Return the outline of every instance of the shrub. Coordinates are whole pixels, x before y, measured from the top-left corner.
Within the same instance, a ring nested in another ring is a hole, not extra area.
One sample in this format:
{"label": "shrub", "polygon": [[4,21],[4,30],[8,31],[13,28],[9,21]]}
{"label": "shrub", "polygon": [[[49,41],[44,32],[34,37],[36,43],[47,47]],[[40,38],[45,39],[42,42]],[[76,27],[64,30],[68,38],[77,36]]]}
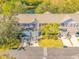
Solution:
{"label": "shrub", "polygon": [[41,34],[39,34],[46,38],[52,38],[57,39],[58,30],[59,24],[57,23],[52,23],[54,24],[49,24],[41,26],[40,25],[40,30]]}
{"label": "shrub", "polygon": [[19,44],[20,46],[20,41],[17,39],[9,38],[11,39],[5,38],[1,40],[5,40],[0,42],[2,42],[0,45],[0,50],[3,51],[7,49],[16,48],[18,48]]}

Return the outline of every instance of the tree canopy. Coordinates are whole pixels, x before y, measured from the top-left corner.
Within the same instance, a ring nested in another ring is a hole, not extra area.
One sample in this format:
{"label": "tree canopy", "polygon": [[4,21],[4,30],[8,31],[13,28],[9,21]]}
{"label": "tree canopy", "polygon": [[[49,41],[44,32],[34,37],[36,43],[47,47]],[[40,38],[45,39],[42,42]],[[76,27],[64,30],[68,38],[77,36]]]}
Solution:
{"label": "tree canopy", "polygon": [[0,3],[0,13],[3,14],[7,14],[7,15],[11,14],[15,14],[21,12],[21,10],[23,7],[21,1],[19,0],[13,1],[15,0],[1,0]]}
{"label": "tree canopy", "polygon": [[0,37],[6,37],[8,38],[12,37],[10,38],[14,37],[15,39],[16,35],[15,37],[15,32],[19,29],[18,24],[16,19],[17,19],[15,15],[19,14],[20,12],[21,14],[22,6],[21,1],[19,0],[13,1],[15,0],[1,0],[0,3],[0,29],[1,27],[0,32]]}
{"label": "tree canopy", "polygon": [[[5,11],[4,13],[6,13],[10,14],[8,13],[13,11],[13,13],[21,12],[22,11],[22,13],[29,13],[25,11],[34,11],[34,13],[43,13],[49,11],[47,12],[56,13],[73,13],[79,11],[79,6],[78,8],[79,4],[79,0],[15,0],[17,1],[13,0],[0,0],[0,8],[3,8],[1,9],[3,10],[0,9],[0,13],[1,12],[3,11],[1,10]],[[17,10],[19,11],[14,11]],[[21,10],[22,8],[23,10]],[[7,12],[8,11],[10,12]]]}
{"label": "tree canopy", "polygon": [[79,6],[78,8],[79,4],[79,0],[45,0],[43,3],[36,8],[36,13],[43,13],[47,11],[51,12],[52,13],[73,13],[79,11]]}

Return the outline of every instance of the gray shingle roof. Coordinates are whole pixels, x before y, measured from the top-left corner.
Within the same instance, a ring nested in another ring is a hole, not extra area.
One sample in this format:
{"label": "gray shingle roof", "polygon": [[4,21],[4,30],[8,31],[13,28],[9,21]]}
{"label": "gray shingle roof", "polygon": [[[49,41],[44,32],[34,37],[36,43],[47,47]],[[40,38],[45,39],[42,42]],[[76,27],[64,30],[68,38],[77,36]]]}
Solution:
{"label": "gray shingle roof", "polygon": [[56,22],[60,23],[63,22],[69,18],[71,18],[75,21],[79,23],[79,14],[20,14],[16,17],[18,17],[18,22],[21,23],[29,23],[34,21],[34,19],[38,19],[36,20],[40,23],[51,23]]}

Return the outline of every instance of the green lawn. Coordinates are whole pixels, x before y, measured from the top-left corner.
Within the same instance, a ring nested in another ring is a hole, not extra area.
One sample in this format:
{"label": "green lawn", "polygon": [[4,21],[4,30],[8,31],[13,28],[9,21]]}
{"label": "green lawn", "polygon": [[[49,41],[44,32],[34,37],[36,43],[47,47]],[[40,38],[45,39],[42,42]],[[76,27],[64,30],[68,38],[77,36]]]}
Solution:
{"label": "green lawn", "polygon": [[40,39],[42,40],[38,41],[39,46],[42,47],[63,47],[63,45],[62,40],[57,39],[59,40],[49,39]]}
{"label": "green lawn", "polygon": [[0,59],[16,59],[16,58],[11,56],[11,58],[9,54],[3,54],[5,55],[0,55]]}
{"label": "green lawn", "polygon": [[17,47],[21,44],[20,43],[18,39],[10,39],[12,40],[8,40],[8,42],[3,44],[2,46],[0,43],[0,51],[9,50],[7,49],[15,48],[19,48]]}

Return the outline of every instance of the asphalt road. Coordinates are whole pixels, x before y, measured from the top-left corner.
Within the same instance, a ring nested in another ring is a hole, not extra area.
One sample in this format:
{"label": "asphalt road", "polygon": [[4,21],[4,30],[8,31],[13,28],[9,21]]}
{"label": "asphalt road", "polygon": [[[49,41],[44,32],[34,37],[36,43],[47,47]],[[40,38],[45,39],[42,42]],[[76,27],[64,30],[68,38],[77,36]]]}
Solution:
{"label": "asphalt road", "polygon": [[[54,47],[53,48],[50,47],[45,49],[45,48],[42,48],[40,47],[39,48],[37,47],[37,48],[29,47],[29,48],[27,48],[25,51],[24,50],[20,50],[18,51],[18,50],[8,50],[4,52],[0,52],[0,55],[2,55],[2,54],[10,54],[10,56],[13,56],[16,57],[16,59],[79,59],[79,48],[54,48]],[[46,51],[46,55],[44,55],[45,54],[45,51]],[[46,50],[46,49],[48,49]],[[45,51],[44,50],[45,50]]]}

